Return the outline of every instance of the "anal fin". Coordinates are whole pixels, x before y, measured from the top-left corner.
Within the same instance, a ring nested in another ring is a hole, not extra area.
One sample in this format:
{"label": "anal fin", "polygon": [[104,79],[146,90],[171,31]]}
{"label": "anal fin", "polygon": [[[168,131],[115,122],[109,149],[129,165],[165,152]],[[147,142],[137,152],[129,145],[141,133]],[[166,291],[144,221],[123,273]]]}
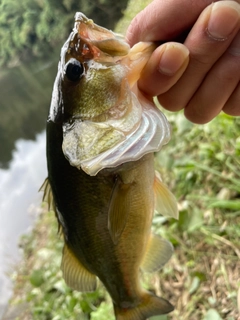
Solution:
{"label": "anal fin", "polygon": [[148,272],[154,272],[160,269],[168,262],[172,255],[174,250],[172,244],[168,241],[156,235],[151,235],[151,236],[148,243],[146,253],[142,262],[141,267],[142,270]]}
{"label": "anal fin", "polygon": [[172,311],[173,311],[174,307],[172,306],[170,302],[149,292],[143,292],[140,298],[140,302],[136,307],[132,308],[122,308],[116,305],[114,305],[114,309],[116,318],[116,320],[145,320],[155,315],[161,315],[166,314]]}
{"label": "anal fin", "polygon": [[63,253],[61,268],[61,269],[63,273],[63,277],[67,285],[73,289],[83,292],[95,291],[97,287],[97,280],[96,276],[88,271],[75,256],[65,243]]}

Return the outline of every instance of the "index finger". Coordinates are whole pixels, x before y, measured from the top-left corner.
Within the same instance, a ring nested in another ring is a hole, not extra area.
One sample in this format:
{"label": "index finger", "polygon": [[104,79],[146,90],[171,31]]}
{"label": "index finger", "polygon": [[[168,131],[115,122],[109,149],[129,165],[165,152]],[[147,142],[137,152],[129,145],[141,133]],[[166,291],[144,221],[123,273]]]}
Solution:
{"label": "index finger", "polygon": [[140,41],[160,41],[173,40],[184,31],[192,26],[204,8],[208,6],[211,3],[217,1],[207,0],[190,1],[188,0],[170,0],[166,1],[162,0],[154,0],[133,19],[127,31],[126,38],[130,45],[132,45]]}

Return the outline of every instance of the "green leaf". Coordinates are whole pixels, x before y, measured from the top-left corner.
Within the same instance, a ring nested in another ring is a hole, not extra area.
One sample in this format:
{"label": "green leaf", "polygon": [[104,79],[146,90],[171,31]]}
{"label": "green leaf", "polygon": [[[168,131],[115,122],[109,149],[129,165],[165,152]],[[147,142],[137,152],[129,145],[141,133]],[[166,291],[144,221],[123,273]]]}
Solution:
{"label": "green leaf", "polygon": [[209,309],[205,316],[203,320],[222,320],[222,319],[218,312],[214,309]]}
{"label": "green leaf", "polygon": [[102,302],[96,311],[93,311],[91,314],[91,320],[114,320],[115,318],[113,314],[112,308],[112,304],[106,302]]}
{"label": "green leaf", "polygon": [[189,294],[194,294],[192,293],[196,292],[200,285],[200,279],[198,277],[194,277],[189,290]]}
{"label": "green leaf", "polygon": [[198,209],[196,208],[193,210],[192,211],[188,227],[188,231],[191,232],[197,229],[202,226],[203,222],[202,212]]}
{"label": "green leaf", "polygon": [[186,231],[188,229],[189,219],[189,215],[187,210],[182,210],[184,211],[180,211],[179,216],[178,226],[182,231]]}
{"label": "green leaf", "polygon": [[216,304],[217,300],[215,298],[211,297],[209,297],[208,300],[209,304],[214,305]]}
{"label": "green leaf", "polygon": [[43,271],[41,270],[34,270],[30,276],[29,280],[31,284],[35,287],[40,287],[44,282]]}
{"label": "green leaf", "polygon": [[232,200],[217,200],[213,202],[208,206],[211,208],[218,208],[234,210],[240,210],[240,200],[236,199]]}
{"label": "green leaf", "polygon": [[191,275],[199,278],[201,282],[202,281],[206,281],[207,279],[206,274],[202,272],[196,271],[192,273],[191,274]]}
{"label": "green leaf", "polygon": [[63,294],[66,294],[66,288],[67,288],[65,283],[63,279],[62,279],[58,281],[52,286],[57,290],[59,291]]}
{"label": "green leaf", "polygon": [[80,302],[81,310],[85,313],[89,313],[93,310],[92,309],[87,300],[81,300]]}
{"label": "green leaf", "polygon": [[202,212],[196,208],[193,208],[195,209],[188,212],[187,210],[184,210],[179,213],[179,218],[178,227],[183,231],[191,232],[202,226],[203,222]]}

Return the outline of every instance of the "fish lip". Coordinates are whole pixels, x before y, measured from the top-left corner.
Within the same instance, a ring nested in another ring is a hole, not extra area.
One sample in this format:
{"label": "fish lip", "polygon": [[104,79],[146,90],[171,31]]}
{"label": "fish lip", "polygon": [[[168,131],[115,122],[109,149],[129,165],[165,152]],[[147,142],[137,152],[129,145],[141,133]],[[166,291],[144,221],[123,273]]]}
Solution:
{"label": "fish lip", "polygon": [[75,22],[80,22],[82,21],[88,23],[86,22],[92,21],[93,23],[93,20],[89,19],[81,12],[76,12],[75,15]]}

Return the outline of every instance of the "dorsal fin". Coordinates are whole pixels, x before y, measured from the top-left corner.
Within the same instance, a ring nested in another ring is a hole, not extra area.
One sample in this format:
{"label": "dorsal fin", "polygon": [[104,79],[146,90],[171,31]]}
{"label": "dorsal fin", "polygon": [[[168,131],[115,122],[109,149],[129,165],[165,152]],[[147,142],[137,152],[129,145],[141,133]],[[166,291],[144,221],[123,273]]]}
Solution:
{"label": "dorsal fin", "polygon": [[96,276],[88,271],[75,256],[72,252],[68,247],[66,243],[64,246],[63,253],[61,268],[61,269],[63,273],[63,277],[67,285],[73,289],[83,292],[95,291],[97,287],[97,280]]}
{"label": "dorsal fin", "polygon": [[108,219],[108,228],[112,239],[115,245],[118,241],[125,227],[127,220],[128,216],[129,208],[131,201],[130,197],[129,188],[133,185],[131,184],[124,184],[121,180],[119,177],[116,181],[112,194],[109,206]]}
{"label": "dorsal fin", "polygon": [[44,181],[42,185],[39,190],[43,192],[43,196],[42,201],[48,203],[48,210],[54,210],[55,212],[55,206],[53,197],[51,188],[48,177],[44,180]]}
{"label": "dorsal fin", "polygon": [[168,241],[156,235],[151,235],[150,239],[149,239],[146,251],[146,253],[142,262],[141,267],[142,270],[148,272],[154,272],[160,269],[161,268],[168,262],[172,255],[174,250],[172,244]]}
{"label": "dorsal fin", "polygon": [[57,219],[58,223],[58,233],[60,233],[63,231],[64,227],[62,222],[59,216],[60,212],[57,210],[54,199],[51,187],[48,177],[44,180],[44,181],[42,185],[39,190],[43,192],[43,196],[42,201],[47,203],[48,205],[48,211],[53,210]]}
{"label": "dorsal fin", "polygon": [[157,172],[155,176],[154,184],[155,200],[155,208],[158,212],[164,216],[173,218],[178,219],[179,214],[178,210],[177,201],[175,197],[172,193],[167,187],[161,180],[159,173]]}

